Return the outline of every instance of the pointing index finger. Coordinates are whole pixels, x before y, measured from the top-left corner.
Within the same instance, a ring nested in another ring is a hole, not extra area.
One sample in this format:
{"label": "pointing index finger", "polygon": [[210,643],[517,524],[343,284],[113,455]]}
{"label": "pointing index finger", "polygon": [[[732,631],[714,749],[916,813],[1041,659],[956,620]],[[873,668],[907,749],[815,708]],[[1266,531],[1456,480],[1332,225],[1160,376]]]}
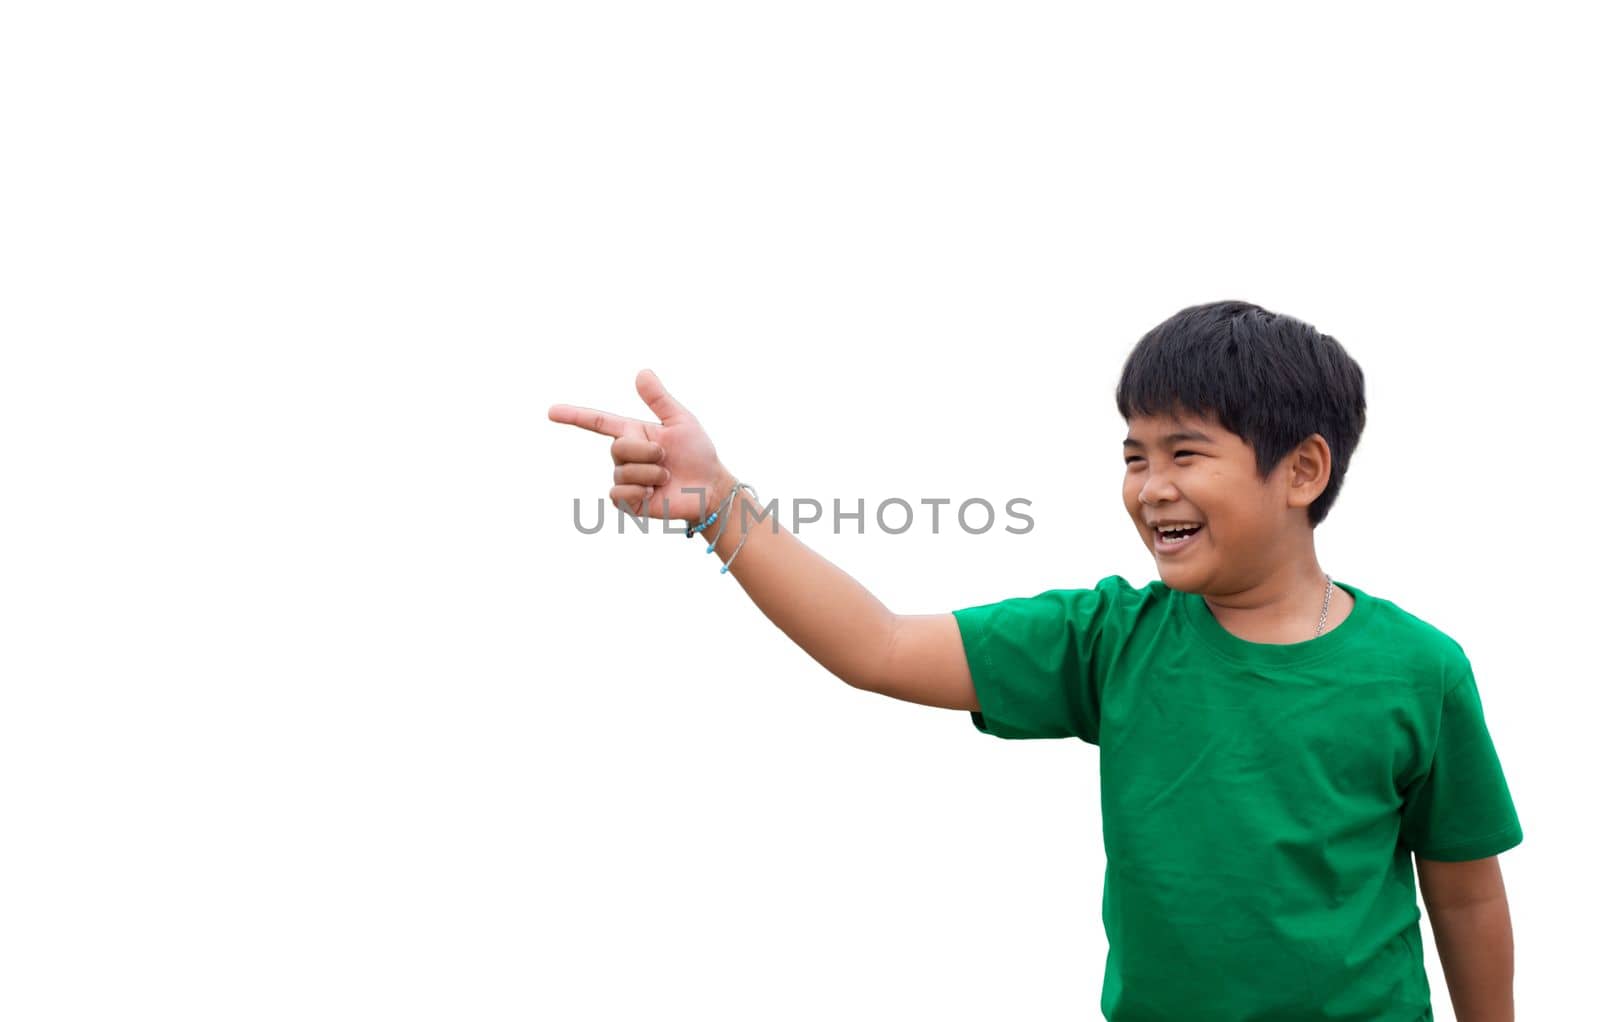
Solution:
{"label": "pointing index finger", "polygon": [[622,437],[627,430],[628,425],[635,421],[627,417],[585,407],[562,404],[557,404],[550,407],[548,416],[551,421],[572,425],[612,437]]}

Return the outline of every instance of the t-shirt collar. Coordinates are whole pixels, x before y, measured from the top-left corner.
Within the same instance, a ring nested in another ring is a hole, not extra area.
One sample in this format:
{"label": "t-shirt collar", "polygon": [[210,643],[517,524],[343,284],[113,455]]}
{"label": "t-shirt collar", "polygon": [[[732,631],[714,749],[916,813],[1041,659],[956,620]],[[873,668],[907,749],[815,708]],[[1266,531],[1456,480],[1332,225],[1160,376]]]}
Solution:
{"label": "t-shirt collar", "polygon": [[1173,590],[1188,622],[1202,639],[1219,654],[1237,662],[1264,666],[1298,664],[1321,659],[1347,646],[1364,626],[1372,598],[1352,585],[1334,579],[1334,584],[1351,595],[1355,605],[1348,616],[1335,627],[1314,638],[1287,644],[1255,643],[1236,636],[1219,623],[1201,595]]}

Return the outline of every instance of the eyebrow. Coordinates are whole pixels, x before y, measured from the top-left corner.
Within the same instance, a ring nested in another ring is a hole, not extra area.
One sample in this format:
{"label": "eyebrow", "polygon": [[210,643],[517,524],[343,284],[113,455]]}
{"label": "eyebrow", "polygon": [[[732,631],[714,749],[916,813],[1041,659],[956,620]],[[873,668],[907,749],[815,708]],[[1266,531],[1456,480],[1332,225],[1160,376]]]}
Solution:
{"label": "eyebrow", "polygon": [[[1168,434],[1161,441],[1162,445],[1167,446],[1183,441],[1193,441],[1207,443],[1217,443],[1213,438],[1204,433],[1195,431],[1181,431]],[[1124,447],[1134,447],[1142,449],[1145,445],[1140,441],[1134,439],[1130,436],[1123,441]]]}

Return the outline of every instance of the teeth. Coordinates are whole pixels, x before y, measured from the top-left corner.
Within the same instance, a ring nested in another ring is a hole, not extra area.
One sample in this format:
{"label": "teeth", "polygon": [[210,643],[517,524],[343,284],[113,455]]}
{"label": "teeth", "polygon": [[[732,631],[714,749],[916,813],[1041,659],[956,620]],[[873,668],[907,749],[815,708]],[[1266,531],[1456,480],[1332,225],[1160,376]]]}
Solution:
{"label": "teeth", "polygon": [[1186,524],[1163,526],[1158,527],[1160,532],[1167,533],[1184,529],[1195,528],[1199,527],[1199,523],[1186,523]]}

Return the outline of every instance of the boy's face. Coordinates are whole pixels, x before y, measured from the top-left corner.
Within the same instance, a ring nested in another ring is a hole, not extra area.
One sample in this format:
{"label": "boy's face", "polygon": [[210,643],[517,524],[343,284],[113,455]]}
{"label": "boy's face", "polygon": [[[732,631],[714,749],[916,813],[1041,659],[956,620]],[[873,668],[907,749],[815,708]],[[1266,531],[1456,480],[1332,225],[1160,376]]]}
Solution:
{"label": "boy's face", "polygon": [[[1294,458],[1285,458],[1265,483],[1257,477],[1254,451],[1242,438],[1219,425],[1214,416],[1136,416],[1128,422],[1130,444],[1125,444],[1124,504],[1156,562],[1162,581],[1175,590],[1198,593],[1230,593],[1249,588],[1292,553],[1291,546],[1297,540],[1296,524],[1309,531],[1309,521],[1303,506],[1291,506],[1287,471]],[[1191,536],[1172,543],[1160,538],[1154,522],[1200,523],[1201,528]]]}

